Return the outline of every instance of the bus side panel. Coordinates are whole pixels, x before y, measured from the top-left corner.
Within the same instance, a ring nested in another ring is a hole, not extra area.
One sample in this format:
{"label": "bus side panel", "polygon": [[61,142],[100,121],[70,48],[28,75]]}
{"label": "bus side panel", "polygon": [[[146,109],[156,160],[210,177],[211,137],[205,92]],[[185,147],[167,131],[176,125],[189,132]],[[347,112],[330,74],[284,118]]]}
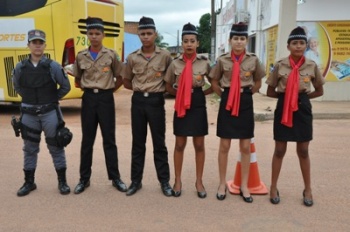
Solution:
{"label": "bus side panel", "polygon": [[[73,8],[73,2],[82,2],[82,0],[65,0],[63,1],[55,2],[52,6],[53,39],[54,47],[55,47],[56,61],[62,65],[63,59],[63,55],[66,41],[70,39],[74,39],[74,44],[75,42],[73,28],[74,26],[73,11],[80,11],[76,9],[78,8]],[[74,76],[68,75],[69,80],[71,85],[71,91],[63,99],[68,99],[81,98],[83,92],[80,88],[76,88],[74,82]],[[85,5],[80,5],[80,9]],[[75,53],[77,53],[77,49],[75,47]]]}

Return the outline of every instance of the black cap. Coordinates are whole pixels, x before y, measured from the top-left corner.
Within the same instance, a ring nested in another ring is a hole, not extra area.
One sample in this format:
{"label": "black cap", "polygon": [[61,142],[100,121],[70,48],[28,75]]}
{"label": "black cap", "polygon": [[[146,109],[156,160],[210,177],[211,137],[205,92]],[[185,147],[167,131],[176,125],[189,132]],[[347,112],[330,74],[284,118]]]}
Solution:
{"label": "black cap", "polygon": [[46,36],[44,31],[36,29],[35,29],[28,31],[28,42],[38,39],[41,40],[45,42],[46,40]]}
{"label": "black cap", "polygon": [[184,25],[182,31],[182,35],[192,34],[197,35],[198,35],[198,32],[196,31],[196,27],[190,23],[188,23]]}
{"label": "black cap", "polygon": [[303,28],[298,26],[299,27],[297,27],[291,31],[290,35],[289,35],[287,43],[289,44],[292,40],[305,40],[306,43],[307,41],[307,37],[305,32]]}
{"label": "black cap", "polygon": [[243,36],[248,37],[248,25],[242,22],[237,23],[239,24],[233,24],[231,28],[230,37],[231,39],[232,37],[233,36]]}
{"label": "black cap", "polygon": [[156,29],[154,21],[152,18],[146,17],[143,16],[140,20],[139,23],[138,29]]}
{"label": "black cap", "polygon": [[104,29],[103,20],[100,18],[92,17],[88,17],[86,20],[86,25],[88,30],[91,29],[102,29],[102,30]]}

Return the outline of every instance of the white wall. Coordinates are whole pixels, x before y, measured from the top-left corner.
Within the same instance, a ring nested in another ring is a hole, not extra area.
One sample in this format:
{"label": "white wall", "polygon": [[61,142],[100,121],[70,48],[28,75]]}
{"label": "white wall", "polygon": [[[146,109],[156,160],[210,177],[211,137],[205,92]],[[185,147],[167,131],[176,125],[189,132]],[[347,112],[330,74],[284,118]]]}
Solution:
{"label": "white wall", "polygon": [[350,20],[350,0],[335,0],[331,1],[327,0],[305,0],[307,1],[303,4],[298,5],[297,17],[297,21],[327,21],[334,20],[338,21],[345,20]]}

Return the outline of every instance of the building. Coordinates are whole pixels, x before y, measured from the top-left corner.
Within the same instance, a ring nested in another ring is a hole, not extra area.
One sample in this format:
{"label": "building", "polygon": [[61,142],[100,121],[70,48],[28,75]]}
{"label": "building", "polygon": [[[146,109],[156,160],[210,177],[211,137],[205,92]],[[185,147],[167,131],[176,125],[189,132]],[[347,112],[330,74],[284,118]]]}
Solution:
{"label": "building", "polygon": [[[314,59],[318,65],[326,81],[324,95],[317,100],[345,100],[350,101],[350,22],[348,14],[348,10],[350,6],[350,1],[346,0],[336,0],[332,2],[324,0],[230,0],[225,3],[217,16],[215,57],[231,50],[227,42],[232,24],[240,21],[245,22],[249,25],[249,40],[248,51],[256,53],[266,68],[266,72],[269,73],[271,67],[278,59],[287,55],[287,38],[291,30],[298,25],[303,27],[307,33],[309,40],[315,40],[318,46],[317,52],[313,54],[306,53],[305,56]],[[262,87],[262,93],[266,90],[266,83]]]}

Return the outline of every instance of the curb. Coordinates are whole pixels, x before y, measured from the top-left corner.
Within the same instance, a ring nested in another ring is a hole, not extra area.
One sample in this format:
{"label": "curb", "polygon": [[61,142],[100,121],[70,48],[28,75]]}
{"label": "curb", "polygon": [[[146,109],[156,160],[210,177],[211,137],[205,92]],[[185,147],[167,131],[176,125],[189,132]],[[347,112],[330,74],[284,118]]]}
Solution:
{"label": "curb", "polygon": [[[350,119],[350,113],[313,113],[313,119],[322,119],[333,120],[346,119]],[[254,113],[254,120],[257,121],[264,121],[273,120],[274,118],[274,114],[272,113]]]}

